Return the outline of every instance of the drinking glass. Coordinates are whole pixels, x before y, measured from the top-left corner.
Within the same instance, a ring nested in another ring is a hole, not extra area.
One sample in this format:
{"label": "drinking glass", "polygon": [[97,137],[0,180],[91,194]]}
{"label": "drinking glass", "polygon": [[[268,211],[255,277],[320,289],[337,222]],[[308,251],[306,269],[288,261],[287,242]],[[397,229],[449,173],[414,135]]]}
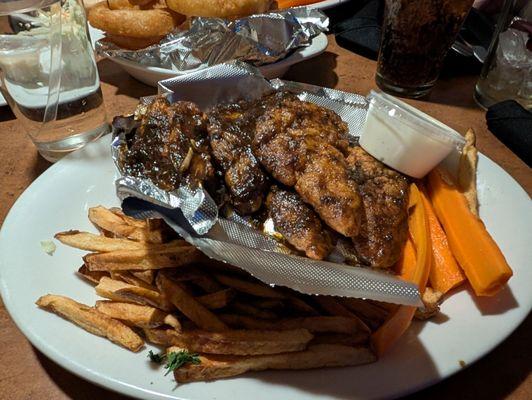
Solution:
{"label": "drinking glass", "polygon": [[376,82],[382,90],[391,94],[406,97],[421,97],[429,93],[439,76],[445,56],[453,43],[473,3],[473,0],[386,0],[383,21],[383,29],[376,76]]}
{"label": "drinking glass", "polygon": [[80,0],[0,0],[0,90],[23,128],[29,135],[43,157],[53,162],[70,152],[81,147],[109,131],[95,59],[89,36],[84,8]]}
{"label": "drinking glass", "polygon": [[507,0],[497,22],[497,27],[479,78],[475,88],[474,97],[478,104],[485,108],[501,101],[512,99],[517,101],[525,108],[532,109],[532,1],[521,10],[516,0]]}

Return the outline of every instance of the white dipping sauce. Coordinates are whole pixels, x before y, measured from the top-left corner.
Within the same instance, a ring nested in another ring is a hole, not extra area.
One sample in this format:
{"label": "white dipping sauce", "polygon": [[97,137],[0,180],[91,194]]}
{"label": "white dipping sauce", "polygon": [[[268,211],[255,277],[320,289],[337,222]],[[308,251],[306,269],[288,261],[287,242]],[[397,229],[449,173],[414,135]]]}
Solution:
{"label": "white dipping sauce", "polygon": [[365,122],[359,143],[361,147],[374,157],[391,167],[405,174],[415,178],[421,178],[436,166],[454,149],[463,147],[465,141],[463,137],[455,131],[437,120],[392,96],[383,93],[372,91],[368,97],[370,103]]}

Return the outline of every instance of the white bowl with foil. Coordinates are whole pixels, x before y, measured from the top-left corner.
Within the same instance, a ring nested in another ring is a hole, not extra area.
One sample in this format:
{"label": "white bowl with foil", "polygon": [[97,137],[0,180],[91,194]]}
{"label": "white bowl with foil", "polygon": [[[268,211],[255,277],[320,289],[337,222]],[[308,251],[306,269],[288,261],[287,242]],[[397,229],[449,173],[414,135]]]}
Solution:
{"label": "white bowl with foil", "polygon": [[[259,67],[260,72],[268,79],[278,78],[284,75],[292,65],[317,56],[324,52],[328,44],[327,36],[323,33],[313,38],[309,46],[299,48],[287,57],[274,63],[265,65]],[[138,63],[120,58],[114,57],[107,58],[119,65],[130,75],[136,79],[150,86],[157,87],[157,83],[162,80],[186,74],[179,71],[163,68],[142,65]],[[104,37],[104,32],[89,25],[89,30],[92,42],[94,47],[95,42]]]}

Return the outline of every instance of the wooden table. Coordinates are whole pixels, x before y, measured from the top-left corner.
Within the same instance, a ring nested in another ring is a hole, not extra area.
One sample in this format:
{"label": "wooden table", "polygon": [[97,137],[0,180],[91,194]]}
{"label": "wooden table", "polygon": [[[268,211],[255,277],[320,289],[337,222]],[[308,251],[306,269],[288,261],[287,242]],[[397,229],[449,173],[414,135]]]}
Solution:
{"label": "wooden table", "polygon": [[[30,345],[12,322],[0,300],[0,399],[125,399],[125,397],[93,385],[73,375],[56,364]],[[530,316],[504,343],[476,364],[439,384],[412,396],[413,399],[429,397],[433,399],[532,399],[532,378],[530,372],[532,356],[530,341],[532,322]],[[459,131],[464,133],[470,126],[477,132],[479,149],[511,174],[525,189],[528,193],[532,193],[532,175],[530,169],[493,136],[486,128],[484,113],[475,105],[472,96],[476,75],[459,75],[442,79],[428,99],[411,103]],[[50,164],[40,157],[8,109],[0,107],[0,157],[2,161],[0,169],[0,221],[4,220],[10,208],[17,198]],[[364,94],[375,87],[374,79],[375,63],[338,47],[330,36],[331,43],[325,53],[314,59],[293,67],[284,78],[299,81]],[[106,60],[98,62],[109,117],[119,114],[132,112],[140,96],[154,94],[155,90],[136,81],[123,72],[119,67]]]}

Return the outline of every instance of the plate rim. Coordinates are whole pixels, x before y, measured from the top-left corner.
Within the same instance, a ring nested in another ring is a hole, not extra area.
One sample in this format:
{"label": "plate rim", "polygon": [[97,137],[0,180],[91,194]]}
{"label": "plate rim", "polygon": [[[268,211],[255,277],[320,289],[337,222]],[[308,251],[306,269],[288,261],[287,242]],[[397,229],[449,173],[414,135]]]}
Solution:
{"label": "plate rim", "polygon": [[329,9],[344,3],[351,1],[352,0],[324,0],[317,3],[311,4],[308,7],[321,9],[324,10]]}
{"label": "plate rim", "polygon": [[[23,324],[16,313],[12,314],[12,304],[9,290],[1,272],[5,263],[0,255],[0,294],[10,318],[31,344],[51,360],[80,378],[115,392],[141,399],[147,396],[151,399],[177,399],[186,400],[186,398],[166,394],[109,377],[89,368],[83,366],[68,358],[60,351],[52,347],[28,326]],[[72,153],[53,165],[36,178],[17,199],[9,211],[0,229],[0,248],[3,247],[3,238],[7,236],[6,231],[11,224],[11,220],[23,203],[26,197],[31,195],[33,190],[44,180],[57,169],[63,168],[63,164],[76,157],[91,146],[101,146],[103,141],[110,140],[108,135],[82,149]],[[528,310],[522,314],[513,328],[507,332],[492,345],[477,353],[467,363],[466,369],[486,356],[503,342],[522,325],[523,321],[529,316],[532,307],[530,303]],[[396,395],[400,397],[417,392],[444,380],[454,375],[465,368],[455,365],[448,370],[446,374],[408,388]],[[511,180],[523,195],[529,197],[525,189],[503,168],[486,155],[480,153],[480,158],[484,158],[488,163],[497,168]],[[428,322],[420,322],[421,325]]]}

